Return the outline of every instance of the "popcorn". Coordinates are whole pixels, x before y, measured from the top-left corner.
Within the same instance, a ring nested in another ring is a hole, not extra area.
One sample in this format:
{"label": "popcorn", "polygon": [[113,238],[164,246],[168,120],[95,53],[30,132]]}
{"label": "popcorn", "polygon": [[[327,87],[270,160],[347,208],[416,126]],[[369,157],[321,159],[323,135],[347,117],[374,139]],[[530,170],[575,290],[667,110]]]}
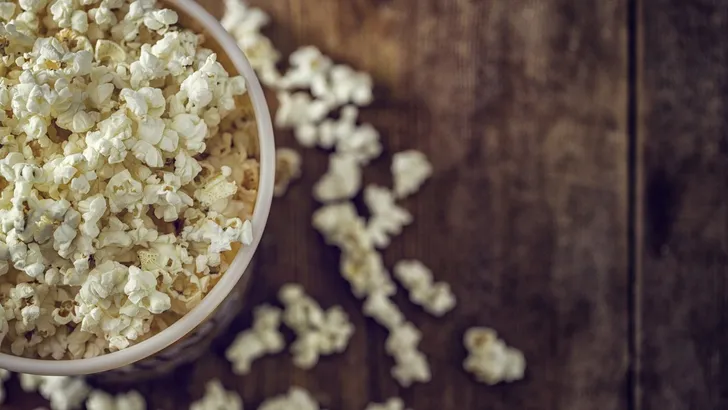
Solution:
{"label": "popcorn", "polygon": [[4,386],[4,382],[8,380],[11,376],[10,372],[4,369],[0,369],[0,404],[3,404],[5,400],[6,396],[6,394]]}
{"label": "popcorn", "polygon": [[249,7],[241,0],[225,0],[225,13],[221,21],[223,26],[236,40],[253,68],[257,73],[262,83],[266,85],[274,85],[279,83],[281,76],[276,67],[280,54],[273,46],[271,41],[260,32],[263,27],[269,23],[269,16],[260,9]]}
{"label": "popcorn", "polygon": [[373,99],[373,81],[370,75],[366,73],[354,71],[351,67],[344,65],[335,65],[330,69],[329,76],[319,76],[315,77],[311,84],[311,92],[316,98],[328,99],[332,98],[339,105],[351,103],[360,106],[366,106],[372,103]]}
{"label": "popcorn", "polygon": [[363,306],[363,311],[365,315],[374,319],[383,326],[388,329],[394,329],[401,325],[405,322],[404,316],[400,310],[389,297],[386,293],[379,291],[375,291],[368,296]]}
{"label": "popcorn", "polygon": [[526,363],[522,352],[514,348],[506,346],[505,342],[499,338],[496,332],[492,329],[480,327],[474,327],[467,330],[464,336],[464,344],[469,354],[464,363],[465,370],[473,374],[478,381],[489,385],[493,385],[503,382],[512,382],[524,378]]}
{"label": "popcorn", "polygon": [[410,260],[399,261],[395,266],[394,271],[397,278],[409,292],[410,298],[412,302],[421,306],[430,313],[436,316],[441,316],[451,310],[457,303],[448,283],[433,283],[432,272],[423,264],[420,261]]}
{"label": "popcorn", "polygon": [[431,176],[433,171],[431,165],[423,153],[413,150],[396,153],[393,157],[391,169],[394,180],[394,191],[397,198],[402,199],[418,191],[424,181]]}
{"label": "popcorn", "polygon": [[[177,13],[156,6],[155,0],[23,0],[0,3],[0,144],[0,173],[7,186],[0,197],[0,285],[9,289],[0,296],[0,344],[12,354],[61,360],[96,356],[124,348],[151,335],[154,316],[164,313],[174,320],[199,303],[228,265],[220,254],[254,242],[250,216],[256,201],[259,166],[253,150],[237,142],[254,136],[247,127],[255,118],[237,115],[247,106],[237,107],[236,100],[247,91],[243,77],[228,75],[213,52],[202,47],[202,36],[176,26]],[[235,134],[237,160],[224,164],[205,149],[208,142],[215,145],[217,134]],[[203,157],[209,169],[201,176]]]}
{"label": "popcorn", "polygon": [[10,2],[2,2],[4,3],[0,3],[0,19],[7,21],[11,20],[16,11],[16,5]]}
{"label": "popcorn", "polygon": [[26,392],[33,392],[38,391],[40,395],[49,401],[51,410],[70,410],[79,409],[90,393],[90,389],[83,379],[61,376],[38,376],[26,374],[20,374],[20,378],[21,388]]}
{"label": "popcorn", "polygon": [[276,153],[276,174],[274,195],[277,197],[283,196],[286,192],[291,182],[301,177],[301,157],[296,151],[286,148],[279,148]]}
{"label": "popcorn", "polygon": [[278,96],[279,107],[275,116],[275,125],[280,128],[294,128],[303,125],[315,123],[319,122],[327,116],[331,109],[330,105],[326,102],[321,100],[312,100],[308,94],[301,92],[292,93],[284,92],[280,92]]}
{"label": "popcorn", "polygon": [[292,387],[287,394],[279,396],[266,400],[257,410],[319,410],[320,408],[318,404],[312,396],[304,389],[297,387]]}
{"label": "popcorn", "polygon": [[[304,146],[312,146],[317,145],[322,148],[329,149],[333,147],[341,141],[347,139],[356,133],[359,111],[355,106],[347,105],[341,109],[340,115],[338,120],[328,119],[323,120],[318,126],[310,125],[296,128],[295,136],[300,144]],[[352,151],[348,146],[342,145],[342,151]],[[376,156],[376,146],[370,152],[372,157]],[[369,147],[377,144],[369,144]],[[367,142],[371,141],[370,138]]]}
{"label": "popcorn", "polygon": [[253,361],[267,354],[273,354],[281,352],[285,346],[285,342],[282,335],[279,330],[281,319],[281,310],[277,308],[267,305],[263,305],[256,308],[254,316],[254,320],[252,328],[239,334],[235,340],[226,352],[226,357],[233,365],[233,371],[235,374],[242,375],[249,373]]}
{"label": "popcorn", "polygon": [[330,157],[329,168],[328,172],[318,181],[314,187],[314,196],[318,201],[326,203],[343,199],[348,199],[352,198],[360,191],[362,182],[361,168],[355,157],[349,155],[339,154],[335,154]]}
{"label": "popcorn", "polygon": [[289,58],[291,67],[284,77],[280,81],[281,87],[286,89],[309,88],[316,79],[320,77],[325,78],[333,64],[331,59],[322,54],[316,47],[310,46],[306,46],[300,48],[292,53]]}
{"label": "popcorn", "polygon": [[413,220],[412,216],[407,210],[396,205],[392,192],[387,189],[373,185],[368,185],[364,191],[364,200],[371,214],[371,217],[367,226],[367,231],[371,237],[374,244],[380,248],[386,248],[390,243],[390,236],[400,234],[403,227],[410,224]]}
{"label": "popcorn", "polygon": [[238,188],[235,183],[227,180],[230,176],[232,172],[229,167],[223,167],[221,174],[210,180],[201,188],[195,192],[195,198],[203,207],[210,207],[216,204],[220,201],[225,201],[221,208],[224,209],[227,203],[226,201],[236,194]]}
{"label": "popcorn", "polygon": [[370,124],[365,124],[356,128],[348,135],[344,135],[340,136],[336,147],[338,153],[347,154],[351,155],[361,164],[366,165],[372,160],[380,156],[382,152],[382,147],[379,141],[380,137],[378,131]]}
{"label": "popcorn", "polygon": [[157,275],[140,269],[134,266],[129,267],[128,281],[124,287],[124,293],[127,295],[130,302],[147,310],[153,314],[160,314],[171,308],[170,296],[156,290],[157,284]]}
{"label": "popcorn", "polygon": [[190,405],[190,410],[243,410],[243,405],[242,400],[237,393],[230,391],[226,391],[224,387],[219,380],[212,380],[207,383],[204,397]]}
{"label": "popcorn", "polygon": [[143,396],[138,391],[132,391],[114,397],[107,393],[98,390],[94,390],[90,394],[86,403],[86,410],[146,410],[146,402]]}
{"label": "popcorn", "polygon": [[354,330],[345,312],[338,306],[332,307],[327,311],[323,311],[316,301],[306,295],[302,287],[296,284],[287,284],[279,291],[279,298],[286,308],[283,315],[283,322],[297,333],[297,338],[291,348],[294,358],[294,364],[303,369],[310,369],[317,363],[320,355],[327,355],[343,352],[346,348]]}
{"label": "popcorn", "polygon": [[405,410],[405,405],[401,398],[391,398],[382,404],[372,403],[367,406],[365,410]]}

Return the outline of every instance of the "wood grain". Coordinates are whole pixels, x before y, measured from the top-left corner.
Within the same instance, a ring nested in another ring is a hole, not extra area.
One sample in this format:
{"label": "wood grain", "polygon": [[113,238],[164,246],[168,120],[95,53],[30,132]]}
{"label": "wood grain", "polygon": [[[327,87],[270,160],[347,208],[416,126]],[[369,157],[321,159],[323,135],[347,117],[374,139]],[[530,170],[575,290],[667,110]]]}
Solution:
{"label": "wood grain", "polygon": [[641,169],[641,220],[642,242],[638,252],[641,259],[638,281],[641,285],[641,311],[636,312],[641,331],[637,338],[641,361],[639,408],[644,410],[701,409],[728,409],[728,363],[723,359],[728,347],[728,317],[725,312],[728,286],[728,154],[728,110],[728,46],[724,34],[728,25],[728,3],[716,1],[643,0],[641,17],[642,39],[639,138],[643,151]]}
{"label": "wood grain", "polygon": [[[250,2],[269,12],[275,23],[269,33],[285,54],[302,45],[315,44],[334,59],[374,74],[377,85],[377,103],[362,114],[382,132],[387,153],[367,171],[367,181],[391,185],[388,169],[392,152],[413,148],[423,150],[433,162],[436,175],[414,199],[405,202],[417,220],[384,254],[389,267],[400,258],[419,258],[432,267],[438,279],[450,281],[460,302],[456,310],[439,321],[424,315],[401,294],[395,298],[408,317],[424,330],[423,351],[430,357],[434,382],[401,390],[389,375],[391,360],[384,352],[385,331],[362,316],[360,307],[337,272],[338,257],[310,227],[310,216],[317,205],[310,196],[311,186],[326,168],[326,153],[306,150],[304,177],[285,198],[275,203],[246,310],[215,350],[198,363],[180,370],[172,377],[139,387],[150,398],[150,409],[181,409],[202,393],[202,382],[216,376],[243,395],[247,408],[254,408],[265,399],[298,384],[311,390],[326,408],[360,410],[369,402],[400,395],[413,409],[470,409],[621,410],[627,407],[628,330],[627,221],[627,0],[580,1],[576,0],[529,1],[524,0],[258,0]],[[252,376],[234,377],[219,353],[250,322],[250,308],[261,302],[273,302],[277,288],[288,281],[298,281],[325,306],[342,304],[358,329],[346,353],[325,359],[312,371],[295,370],[286,354],[257,361]],[[477,324],[495,327],[509,343],[524,350],[529,365],[527,381],[490,388],[476,383],[460,368],[465,355],[461,339],[464,330]],[[7,409],[30,409],[32,404],[13,387]],[[278,134],[279,145],[293,146],[290,134]],[[219,0],[208,0],[203,3],[219,11]]]}

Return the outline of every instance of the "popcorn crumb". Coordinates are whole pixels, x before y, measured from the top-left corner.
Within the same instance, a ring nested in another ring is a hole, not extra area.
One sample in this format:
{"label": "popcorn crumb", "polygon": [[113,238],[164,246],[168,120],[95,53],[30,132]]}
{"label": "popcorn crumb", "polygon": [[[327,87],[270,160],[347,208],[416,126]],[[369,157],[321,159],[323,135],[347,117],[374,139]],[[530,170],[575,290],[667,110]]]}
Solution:
{"label": "popcorn crumb", "polygon": [[523,379],[526,366],[525,358],[522,352],[514,348],[507,346],[503,340],[498,338],[497,332],[492,329],[480,327],[474,327],[467,330],[464,336],[464,344],[469,353],[464,363],[465,370],[473,374],[478,381],[489,385],[493,385],[503,382],[511,382]]}
{"label": "popcorn crumb", "polygon": [[138,391],[132,391],[115,396],[99,390],[95,390],[90,393],[88,400],[86,402],[86,410],[146,410],[146,402],[143,396]]}
{"label": "popcorn crumb", "polygon": [[274,397],[267,400],[258,407],[258,410],[318,410],[320,409],[319,405],[309,392],[299,387],[292,387],[287,394]]}
{"label": "popcorn crumb", "polygon": [[367,406],[365,410],[405,410],[405,406],[403,400],[400,398],[391,398],[384,403],[380,404],[376,403],[372,403]]}
{"label": "popcorn crumb", "polygon": [[279,148],[276,152],[276,172],[274,193],[277,198],[285,195],[290,184],[301,176],[301,157],[299,153],[294,150],[287,148]]}
{"label": "popcorn crumb", "polygon": [[414,260],[404,260],[397,263],[394,268],[394,272],[395,276],[409,292],[410,300],[414,303],[421,306],[430,314],[440,317],[454,308],[456,301],[449,284],[442,282],[434,283],[432,273],[422,262]]}
{"label": "popcorn crumb", "polygon": [[417,192],[425,181],[432,175],[433,171],[432,166],[423,153],[415,150],[409,150],[394,154],[391,167],[394,180],[394,191],[397,198],[401,199],[411,195]]}
{"label": "popcorn crumb", "polygon": [[191,404],[190,410],[243,410],[243,403],[241,398],[236,392],[230,391],[226,391],[220,380],[214,379],[216,380],[209,381],[206,385],[205,395],[199,400]]}
{"label": "popcorn crumb", "polygon": [[233,373],[240,375],[244,375],[250,373],[252,361],[262,357],[267,354],[273,354],[281,352],[285,346],[285,342],[283,336],[279,330],[282,313],[280,309],[267,305],[261,305],[255,309],[252,328],[240,333],[231,345],[226,351],[226,359],[233,364]]}
{"label": "popcorn crumb", "polygon": [[307,369],[314,367],[321,355],[329,355],[335,353],[340,353],[345,350],[354,331],[354,327],[349,321],[348,316],[339,305],[324,311],[315,300],[306,295],[302,287],[297,284],[286,284],[279,292],[279,298],[285,306],[283,317],[284,323],[296,332],[297,338],[291,347],[294,364],[300,368]]}

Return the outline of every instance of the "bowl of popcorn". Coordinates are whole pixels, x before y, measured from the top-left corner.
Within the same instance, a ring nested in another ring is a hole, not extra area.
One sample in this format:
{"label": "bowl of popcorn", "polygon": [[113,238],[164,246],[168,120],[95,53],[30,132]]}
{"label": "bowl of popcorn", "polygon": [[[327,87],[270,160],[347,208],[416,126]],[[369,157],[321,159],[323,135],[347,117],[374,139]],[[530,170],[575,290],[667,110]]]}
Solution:
{"label": "bowl of popcorn", "polygon": [[44,0],[21,0],[0,3],[0,368],[25,373],[48,375],[75,375],[130,368],[181,345],[194,334],[206,333],[244,277],[266,225],[273,192],[275,157],[271,120],[261,86],[241,50],[220,23],[192,0]]}

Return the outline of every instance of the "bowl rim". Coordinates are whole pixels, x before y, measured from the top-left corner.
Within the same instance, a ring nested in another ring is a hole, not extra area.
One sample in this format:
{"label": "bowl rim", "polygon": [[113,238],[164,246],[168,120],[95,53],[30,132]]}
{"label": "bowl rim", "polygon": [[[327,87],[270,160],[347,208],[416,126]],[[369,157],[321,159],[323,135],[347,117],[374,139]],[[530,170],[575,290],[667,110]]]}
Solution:
{"label": "bowl rim", "polygon": [[220,45],[239,73],[245,78],[249,95],[255,112],[258,133],[260,172],[259,184],[255,207],[252,219],[254,238],[253,245],[241,248],[229,268],[216,285],[202,300],[198,305],[168,328],[146,340],[122,350],[92,358],[59,360],[26,358],[0,352],[0,368],[15,372],[42,375],[69,376],[91,374],[120,368],[149,357],[168,347],[188,334],[205,321],[226,298],[245,272],[259,245],[267,223],[273,196],[275,173],[275,146],[273,128],[267,102],[261,85],[252,67],[232,36],[224,29],[219,21],[200,5],[193,0],[162,0],[172,5],[175,9],[196,20]]}

